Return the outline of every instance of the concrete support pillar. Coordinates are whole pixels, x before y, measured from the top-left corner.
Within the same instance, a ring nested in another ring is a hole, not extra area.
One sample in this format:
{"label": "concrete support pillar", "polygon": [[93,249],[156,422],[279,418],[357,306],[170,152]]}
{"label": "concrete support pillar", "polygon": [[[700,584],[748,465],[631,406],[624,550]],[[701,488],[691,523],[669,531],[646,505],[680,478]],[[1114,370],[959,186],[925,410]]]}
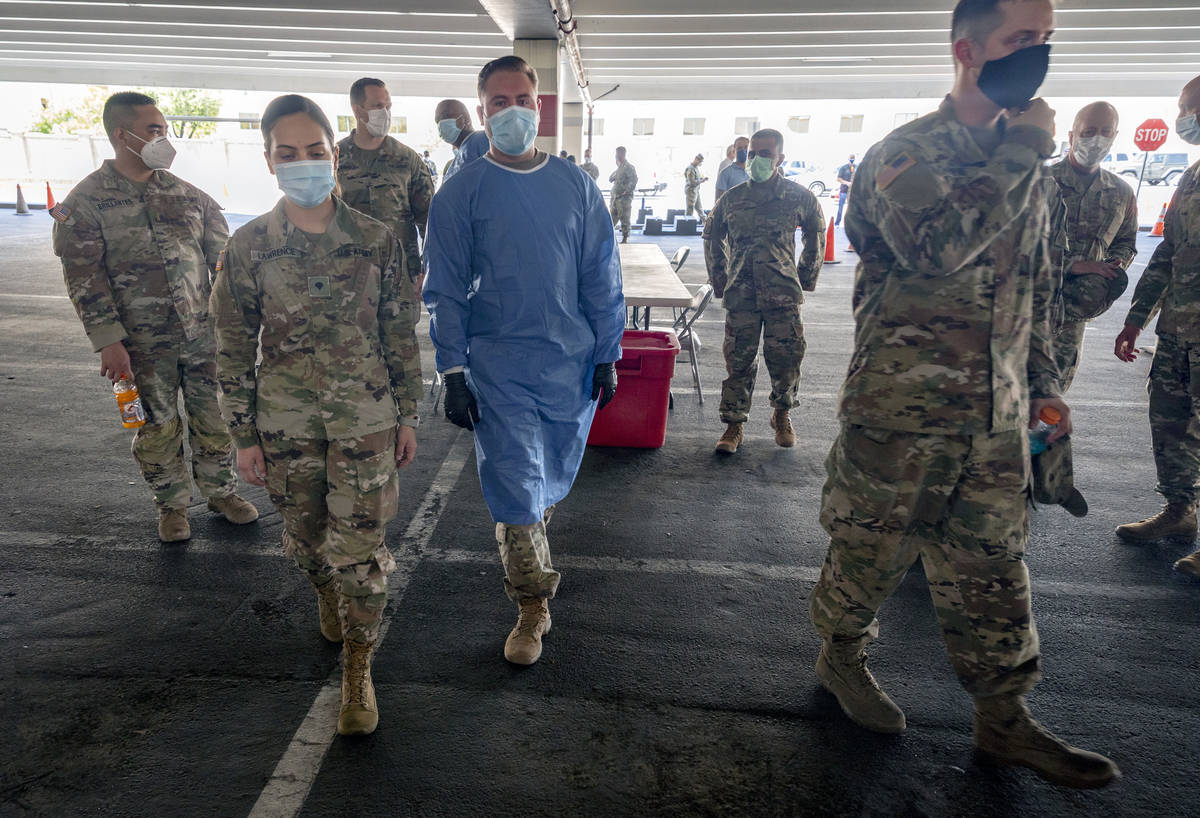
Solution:
{"label": "concrete support pillar", "polygon": [[514,55],[521,57],[537,71],[539,82],[539,98],[541,102],[541,121],[535,145],[537,149],[556,155],[560,149],[560,141],[562,129],[562,109],[560,95],[561,72],[559,54],[559,43],[557,39],[516,39],[514,43]]}
{"label": "concrete support pillar", "polygon": [[585,146],[586,114],[585,106],[580,102],[575,103],[565,103],[562,107],[563,111],[562,120],[562,146],[571,154],[575,155],[578,163],[583,163],[583,150]]}

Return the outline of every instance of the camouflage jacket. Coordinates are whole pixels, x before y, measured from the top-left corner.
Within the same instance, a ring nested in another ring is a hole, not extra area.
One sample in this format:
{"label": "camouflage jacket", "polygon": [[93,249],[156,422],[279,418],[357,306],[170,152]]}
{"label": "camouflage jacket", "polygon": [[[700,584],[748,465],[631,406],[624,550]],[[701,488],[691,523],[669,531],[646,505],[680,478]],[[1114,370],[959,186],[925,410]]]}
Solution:
{"label": "camouflage jacket", "polygon": [[413,288],[403,280],[400,249],[390,229],[335,199],[335,217],[324,234],[310,235],[288,223],[282,199],[275,209],[236,230],[222,258],[212,296],[222,414],[239,449],[258,444],[260,433],[296,438],[334,440],[360,437],[415,419],[422,390],[419,354],[411,316]]}
{"label": "camouflage jacket", "polygon": [[50,213],[54,217],[53,248],[62,261],[67,290],[95,351],[120,340],[142,346],[158,340],[176,318],[187,341],[210,337],[208,302],[211,286],[210,273],[230,233],[217,203],[202,191],[165,170],[154,170],[144,192],[116,169],[113,160],[106,160],[100,168],[85,178]]}
{"label": "camouflage jacket", "polygon": [[580,167],[594,180],[598,180],[599,176],[599,168],[594,163],[585,161]]}
{"label": "camouflage jacket", "polygon": [[1157,306],[1162,308],[1157,327],[1159,332],[1177,336],[1189,343],[1200,342],[1200,161],[1191,166],[1181,179],[1165,218],[1164,238],[1155,251],[1135,290],[1125,323],[1144,328]]}
{"label": "camouflage jacket", "polygon": [[338,143],[338,180],[343,201],[352,207],[382,222],[395,233],[404,252],[404,269],[413,282],[421,273],[418,227],[423,236],[428,216],[429,205],[434,192],[432,178],[422,156],[390,136],[385,137],[379,151],[367,152],[355,145],[353,132]]}
{"label": "camouflage jacket", "polygon": [[698,188],[703,182],[704,178],[700,170],[697,166],[689,164],[685,169],[684,175],[685,179],[685,189],[690,192]]}
{"label": "camouflage jacket", "polygon": [[1137,202],[1132,188],[1117,176],[1103,168],[1089,178],[1074,170],[1068,158],[1051,166],[1050,172],[1059,187],[1066,207],[1066,222],[1068,237],[1067,268],[1075,261],[1101,261],[1127,270],[1136,254],[1137,222]]}
{"label": "camouflage jacket", "polygon": [[[854,177],[846,229],[860,256],[853,297],[856,325],[855,348],[841,396],[841,416],[844,422],[925,434],[979,434],[1022,430],[1028,422],[1028,397],[1054,397],[1061,392],[1049,325],[1055,278],[1049,253],[1046,171],[1041,163],[1054,151],[1051,135],[1029,125],[979,133],[959,123],[948,98],[937,111],[895,130],[869,151]],[[980,145],[980,138],[993,144],[991,151]]]}
{"label": "camouflage jacket", "polygon": [[611,199],[630,198],[635,194],[638,178],[636,170],[632,164],[627,161],[622,164],[610,175],[609,180],[612,184]]}
{"label": "camouflage jacket", "polygon": [[[727,310],[764,310],[791,307],[803,302],[802,289],[814,290],[823,261],[825,244],[825,220],[819,203],[811,192],[777,173],[769,182],[743,184],[729,191],[719,200],[705,226],[703,239],[709,278]],[[797,266],[795,234],[798,225],[803,231],[803,254]]]}

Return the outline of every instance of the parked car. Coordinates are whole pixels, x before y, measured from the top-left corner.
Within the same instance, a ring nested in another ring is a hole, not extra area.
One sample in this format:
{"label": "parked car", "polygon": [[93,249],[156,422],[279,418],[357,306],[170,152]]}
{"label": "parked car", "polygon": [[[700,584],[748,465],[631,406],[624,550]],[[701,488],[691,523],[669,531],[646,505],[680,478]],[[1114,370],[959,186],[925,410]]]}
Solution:
{"label": "parked car", "polygon": [[1115,152],[1107,155],[1101,163],[1101,167],[1118,175],[1129,177],[1136,180],[1141,171],[1144,155],[1140,152]]}
{"label": "parked car", "polygon": [[784,173],[785,177],[797,183],[805,186],[815,195],[819,197],[827,191],[836,187],[836,172],[831,175],[812,163],[799,160],[794,160],[784,164]]}
{"label": "parked car", "polygon": [[1152,155],[1147,165],[1145,174],[1144,181],[1152,185],[1157,185],[1161,183],[1170,184],[1175,181],[1189,168],[1188,153],[1157,153]]}

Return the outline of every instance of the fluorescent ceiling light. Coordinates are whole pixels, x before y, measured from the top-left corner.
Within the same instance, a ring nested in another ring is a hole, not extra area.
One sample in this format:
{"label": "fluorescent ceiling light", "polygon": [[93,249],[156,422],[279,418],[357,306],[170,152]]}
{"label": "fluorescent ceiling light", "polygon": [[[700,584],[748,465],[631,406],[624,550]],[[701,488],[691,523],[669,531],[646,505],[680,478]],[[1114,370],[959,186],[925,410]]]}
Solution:
{"label": "fluorescent ceiling light", "polygon": [[322,59],[329,60],[333,59],[334,55],[330,53],[304,52],[298,51],[267,51],[266,56],[272,58],[289,58],[312,59]]}

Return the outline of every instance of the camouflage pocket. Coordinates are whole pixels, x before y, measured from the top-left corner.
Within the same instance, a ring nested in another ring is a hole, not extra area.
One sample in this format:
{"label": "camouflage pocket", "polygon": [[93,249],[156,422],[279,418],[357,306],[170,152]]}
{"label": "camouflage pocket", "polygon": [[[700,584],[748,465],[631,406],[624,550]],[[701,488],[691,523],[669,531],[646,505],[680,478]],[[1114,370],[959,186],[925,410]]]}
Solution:
{"label": "camouflage pocket", "polygon": [[862,427],[847,426],[839,437],[826,462],[828,477],[824,488],[821,517],[822,526],[833,536],[844,538],[853,530],[855,540],[861,541],[886,534],[897,503],[899,492],[895,481],[886,475],[886,460],[871,461],[872,454],[881,454],[875,447],[883,445],[865,436],[863,432],[894,434],[883,430],[866,430]]}
{"label": "camouflage pocket", "polygon": [[392,444],[382,451],[357,461],[355,465],[354,483],[357,489],[353,514],[356,519],[381,523],[392,519],[397,512],[398,500],[398,475],[394,452],[394,437],[391,437]]}
{"label": "camouflage pocket", "polygon": [[277,507],[281,507],[285,504],[287,495],[287,477],[288,465],[286,461],[275,461],[266,459],[266,487],[271,500]]}

